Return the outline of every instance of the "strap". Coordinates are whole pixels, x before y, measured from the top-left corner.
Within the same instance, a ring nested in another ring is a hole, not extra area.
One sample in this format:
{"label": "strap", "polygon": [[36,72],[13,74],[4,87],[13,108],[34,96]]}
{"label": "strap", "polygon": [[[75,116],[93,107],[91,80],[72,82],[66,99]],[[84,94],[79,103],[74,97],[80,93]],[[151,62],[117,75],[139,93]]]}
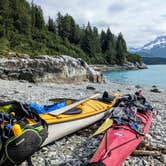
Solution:
{"label": "strap", "polygon": [[26,161],[27,161],[28,166],[33,166],[32,159],[31,161],[31,157],[32,156],[28,157]]}
{"label": "strap", "polygon": [[30,117],[32,117],[28,111],[24,108],[23,104],[18,102],[18,103],[20,106],[22,110],[23,112],[24,110],[24,113]]}
{"label": "strap", "polygon": [[137,139],[137,137],[134,138],[121,144],[116,146],[111,149],[107,149],[107,150],[103,156],[101,156],[101,159],[104,160],[111,152],[112,151],[126,144],[128,144],[128,143],[133,141]]}
{"label": "strap", "polygon": [[5,106],[6,105],[18,103],[16,100],[11,100],[13,101],[0,101],[0,106]]}

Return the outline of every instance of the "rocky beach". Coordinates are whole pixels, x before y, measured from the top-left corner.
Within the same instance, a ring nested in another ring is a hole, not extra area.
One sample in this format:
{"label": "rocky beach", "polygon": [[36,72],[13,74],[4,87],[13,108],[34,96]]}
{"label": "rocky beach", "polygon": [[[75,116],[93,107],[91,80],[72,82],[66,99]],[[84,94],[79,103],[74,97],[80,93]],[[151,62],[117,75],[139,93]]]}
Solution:
{"label": "rocky beach", "polygon": [[[140,166],[144,165],[145,166],[153,165],[158,166],[164,166],[166,163],[166,147],[165,149],[166,141],[166,133],[165,129],[166,125],[166,89],[162,89],[158,87],[161,93],[155,93],[158,91],[151,91],[152,87],[141,87],[134,85],[125,85],[112,83],[108,84],[88,83],[89,82],[65,84],[49,83],[44,82],[35,84],[24,81],[16,81],[0,80],[0,100],[16,100],[29,103],[37,103],[42,105],[51,103],[49,101],[50,98],[62,97],[66,97],[78,99],[86,97],[91,95],[97,92],[103,92],[106,90],[110,92],[120,91],[121,94],[133,93],[139,88],[143,89],[143,94],[154,108],[154,109],[158,111],[158,115],[153,117],[153,121],[150,130],[142,144],[141,149],[152,151],[159,151],[158,155],[142,156],[143,155],[131,156],[124,162],[123,166],[127,166],[131,165]],[[94,138],[89,139],[89,136],[97,129],[101,122],[90,126],[84,129],[73,134],[56,141],[50,145],[46,146],[42,148],[37,152],[33,155],[32,160],[34,166],[66,166],[73,166],[86,165],[94,153],[100,142],[102,135]],[[25,161],[22,165],[26,165]]]}
{"label": "rocky beach", "polygon": [[[166,4],[164,0],[156,1],[145,1],[131,0],[121,1],[115,0],[109,1],[105,0],[101,1],[57,1],[49,0],[45,1],[29,0],[0,0],[0,7],[0,128],[0,166],[18,165],[23,166],[99,166],[108,156],[117,162],[123,157],[134,149],[137,144],[144,138],[137,148],[124,162],[121,166],[166,166],[166,64],[166,28]],[[115,131],[106,137],[105,153],[96,165],[89,162],[102,140],[104,133],[91,137],[94,133],[105,120],[108,113],[114,110],[112,104],[118,105],[116,115],[110,114],[110,116],[101,128],[113,126],[109,131]],[[113,102],[120,96],[114,92],[119,92],[121,96],[125,95],[129,98],[116,104]],[[104,95],[100,98],[103,102],[88,100],[99,94]],[[89,126],[69,135],[74,128],[78,129],[90,124]],[[151,115],[148,110],[154,110],[151,126]],[[73,100],[56,100],[56,98],[68,98]],[[105,117],[96,123],[92,123],[105,115]],[[106,165],[114,165],[108,161]],[[107,138],[112,141],[111,143],[107,142]],[[141,115],[141,111],[148,111]],[[51,125],[47,131],[47,124]],[[143,137],[137,138],[138,134]],[[54,140],[66,135],[58,140]]]}

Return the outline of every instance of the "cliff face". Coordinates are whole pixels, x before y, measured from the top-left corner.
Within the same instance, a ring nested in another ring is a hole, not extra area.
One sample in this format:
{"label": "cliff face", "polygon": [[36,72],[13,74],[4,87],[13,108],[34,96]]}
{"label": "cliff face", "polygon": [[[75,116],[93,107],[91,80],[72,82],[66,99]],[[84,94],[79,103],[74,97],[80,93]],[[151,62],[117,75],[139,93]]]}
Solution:
{"label": "cliff face", "polygon": [[101,73],[99,72],[94,71],[86,62],[81,59],[77,59],[70,57],[66,55],[56,56],[49,56],[45,55],[39,56],[35,58],[31,58],[27,55],[17,55],[14,53],[8,53],[7,55],[3,56],[1,56],[0,61],[0,78],[3,79],[7,79],[12,80],[16,79],[21,80],[26,80],[30,82],[39,82],[43,81],[60,82],[83,81],[98,82],[98,83],[103,82],[103,77]]}

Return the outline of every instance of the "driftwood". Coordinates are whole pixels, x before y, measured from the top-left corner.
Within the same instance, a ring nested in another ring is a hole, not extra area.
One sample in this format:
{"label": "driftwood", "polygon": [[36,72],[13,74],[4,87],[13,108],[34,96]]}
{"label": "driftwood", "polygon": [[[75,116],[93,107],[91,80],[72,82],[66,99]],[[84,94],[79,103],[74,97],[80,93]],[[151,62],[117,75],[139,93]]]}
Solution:
{"label": "driftwood", "polygon": [[166,154],[166,149],[165,147],[161,147],[157,148],[150,145],[147,145],[145,141],[142,141],[141,143],[137,148],[132,154],[134,156],[160,156],[162,154]]}
{"label": "driftwood", "polygon": [[134,156],[160,156],[161,154],[161,152],[156,150],[155,151],[143,150],[136,150],[131,154]]}

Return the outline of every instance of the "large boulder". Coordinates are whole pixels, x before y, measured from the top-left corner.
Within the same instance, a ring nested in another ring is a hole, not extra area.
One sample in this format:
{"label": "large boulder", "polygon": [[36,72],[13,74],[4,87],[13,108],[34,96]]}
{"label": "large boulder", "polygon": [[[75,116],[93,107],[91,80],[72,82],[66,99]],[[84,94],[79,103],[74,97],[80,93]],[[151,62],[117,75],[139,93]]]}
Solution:
{"label": "large boulder", "polygon": [[85,81],[96,82],[100,83],[103,82],[103,77],[101,73],[93,70],[86,62],[79,58],[77,59],[74,58],[66,55],[56,56],[50,56],[46,55],[38,56],[34,58],[30,58],[29,56],[25,54],[23,56],[19,55],[18,57],[15,53],[10,53],[10,54],[3,56],[1,56],[0,61],[0,78],[14,80],[12,79],[26,80],[30,82],[48,81],[55,82]]}
{"label": "large boulder", "polygon": [[127,62],[123,65],[124,69],[130,70],[137,69],[147,69],[147,66],[142,62],[138,63],[140,62],[131,63],[133,62]]}

